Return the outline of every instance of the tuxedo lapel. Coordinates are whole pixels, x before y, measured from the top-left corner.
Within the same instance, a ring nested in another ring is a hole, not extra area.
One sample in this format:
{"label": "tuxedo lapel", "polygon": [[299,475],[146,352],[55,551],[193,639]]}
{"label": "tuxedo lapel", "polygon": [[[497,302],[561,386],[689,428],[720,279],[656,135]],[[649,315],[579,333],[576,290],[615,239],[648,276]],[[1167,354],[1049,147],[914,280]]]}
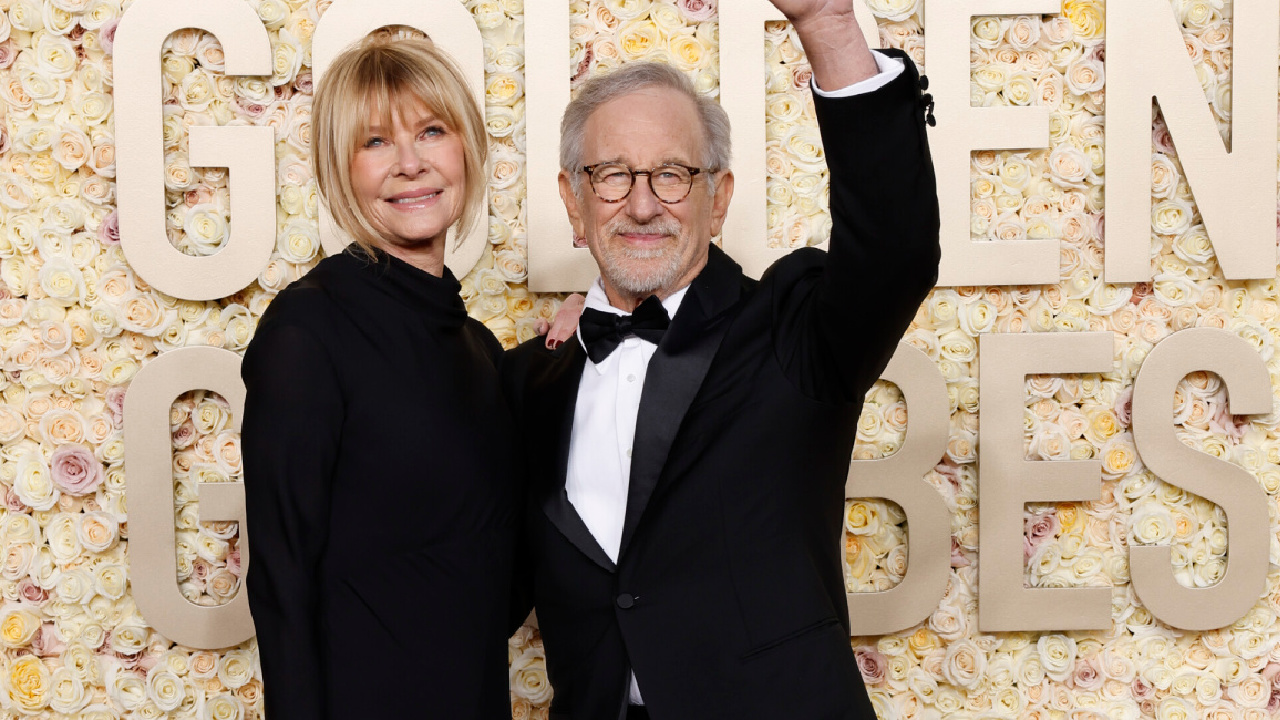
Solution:
{"label": "tuxedo lapel", "polygon": [[575,337],[561,346],[544,369],[531,379],[536,409],[531,416],[545,423],[546,435],[552,440],[543,447],[554,450],[554,465],[551,471],[543,474],[537,490],[540,496],[536,499],[548,519],[572,544],[597,564],[613,573],[617,567],[596,540],[568,498],[565,486],[573,421],[581,375],[585,366],[586,354]]}
{"label": "tuxedo lapel", "polygon": [[732,317],[727,311],[735,304],[741,292],[742,269],[718,248],[712,245],[707,265],[691,285],[689,292],[649,363],[637,417],[636,432],[633,444],[627,506],[619,554],[621,558],[658,483],[680,425],[704,379]]}

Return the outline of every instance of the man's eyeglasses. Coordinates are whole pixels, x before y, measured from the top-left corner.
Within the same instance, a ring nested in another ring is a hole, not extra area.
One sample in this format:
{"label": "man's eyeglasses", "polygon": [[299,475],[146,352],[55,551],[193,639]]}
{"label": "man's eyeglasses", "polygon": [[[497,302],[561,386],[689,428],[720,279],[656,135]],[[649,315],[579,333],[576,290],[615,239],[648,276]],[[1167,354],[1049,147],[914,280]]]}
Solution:
{"label": "man's eyeglasses", "polygon": [[622,163],[611,162],[581,167],[581,171],[588,174],[593,191],[604,202],[615,203],[626,199],[634,187],[636,176],[643,175],[647,176],[650,188],[657,199],[665,204],[673,204],[683,201],[690,192],[694,176],[706,172],[714,172],[710,169],[691,167],[678,164],[664,164],[649,170],[634,170]]}

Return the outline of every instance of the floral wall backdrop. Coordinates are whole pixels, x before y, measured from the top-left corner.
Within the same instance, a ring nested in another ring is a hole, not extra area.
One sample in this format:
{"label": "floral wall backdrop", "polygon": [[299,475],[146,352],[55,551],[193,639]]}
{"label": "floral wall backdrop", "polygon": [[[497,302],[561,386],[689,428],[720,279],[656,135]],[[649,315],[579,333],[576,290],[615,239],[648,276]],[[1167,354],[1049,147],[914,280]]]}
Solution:
{"label": "floral wall backdrop", "polygon": [[[953,510],[951,576],[944,601],[925,623],[894,635],[851,639],[882,718],[1267,718],[1280,712],[1280,537],[1272,508],[1272,568],[1266,595],[1234,626],[1201,634],[1164,627],[1138,602],[1128,581],[1127,545],[1172,542],[1176,577],[1189,588],[1213,584],[1227,568],[1226,520],[1220,508],[1155,478],[1139,461],[1129,429],[1132,378],[1155,343],[1176,330],[1197,326],[1226,328],[1254,344],[1276,383],[1277,283],[1223,281],[1164,121],[1157,116],[1152,132],[1152,283],[1112,285],[1101,279],[1105,22],[1102,0],[1065,0],[1059,16],[974,18],[971,28],[971,95],[974,105],[1038,105],[1051,109],[1051,146],[1040,151],[974,153],[971,174],[973,239],[1063,237],[1060,284],[1050,286],[936,289],[921,307],[906,339],[933,357],[947,380],[951,403],[951,443],[929,478]],[[196,124],[248,124],[275,127],[278,177],[277,248],[254,285],[219,301],[193,302],[164,296],[134,274],[120,248],[115,208],[112,72],[114,30],[128,3],[117,0],[0,0],[0,395],[0,545],[0,709],[6,717],[261,718],[263,692],[254,642],[217,651],[180,647],[146,626],[131,597],[121,421],[123,396],[138,369],[167,350],[197,344],[243,351],[271,297],[318,262],[317,199],[309,168],[310,36],[329,3],[323,0],[249,0],[271,35],[274,65],[271,77],[227,79],[219,41],[201,32],[172,34],[162,58],[168,234],[175,247],[193,256],[215,253],[228,236],[227,170],[190,167],[186,128]],[[980,333],[1103,330],[1116,333],[1121,361],[1115,374],[1029,377],[1025,424],[1029,459],[1101,459],[1104,477],[1101,501],[1028,507],[1024,548],[1030,586],[1114,586],[1112,628],[1096,632],[983,634],[976,629],[978,337]],[[533,336],[536,320],[553,316],[560,297],[528,293],[526,274],[523,0],[465,0],[485,38],[487,121],[493,154],[488,252],[462,285],[466,304],[508,347]],[[192,392],[171,408],[178,580],[184,597],[196,604],[223,604],[241,589],[237,524],[200,522],[194,483],[241,480],[238,442],[226,401],[212,393]],[[822,241],[831,224],[802,47],[785,22],[766,26],[769,242],[793,247]],[[688,73],[703,93],[718,94],[716,0],[570,0],[573,83],[633,60],[662,58]],[[1183,442],[1249,470],[1273,500],[1280,494],[1280,437],[1274,417],[1232,417],[1218,377],[1196,372],[1181,383],[1173,412]],[[873,499],[848,502],[846,547],[849,591],[872,591],[893,586],[905,571],[907,522],[898,506]],[[1171,0],[1210,107],[1226,138],[1231,112],[1231,0]],[[538,631],[524,627],[510,642],[512,717],[545,717],[551,694]],[[869,393],[854,457],[884,457],[900,446],[908,414],[897,389],[881,383]],[[925,29],[921,0],[869,0],[884,45],[901,48],[922,64]]]}

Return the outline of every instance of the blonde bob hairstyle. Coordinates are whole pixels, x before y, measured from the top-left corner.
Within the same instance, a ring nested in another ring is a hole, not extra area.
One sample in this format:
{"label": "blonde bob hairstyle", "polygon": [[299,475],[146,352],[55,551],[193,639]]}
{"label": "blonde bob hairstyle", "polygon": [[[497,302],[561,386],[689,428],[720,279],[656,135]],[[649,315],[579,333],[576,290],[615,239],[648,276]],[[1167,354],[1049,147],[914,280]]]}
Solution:
{"label": "blonde bob hairstyle", "polygon": [[352,187],[350,168],[354,153],[365,138],[372,117],[378,117],[383,127],[391,127],[393,117],[414,103],[422,103],[453,132],[460,136],[464,153],[466,181],[461,215],[454,225],[456,240],[460,241],[482,220],[487,182],[488,143],[484,118],[463,76],[454,61],[417,30],[400,26],[392,26],[375,31],[342,51],[331,64],[315,91],[312,112],[312,163],[321,200],[339,227],[367,252],[380,244],[384,236],[371,225],[366,209],[358,202]]}

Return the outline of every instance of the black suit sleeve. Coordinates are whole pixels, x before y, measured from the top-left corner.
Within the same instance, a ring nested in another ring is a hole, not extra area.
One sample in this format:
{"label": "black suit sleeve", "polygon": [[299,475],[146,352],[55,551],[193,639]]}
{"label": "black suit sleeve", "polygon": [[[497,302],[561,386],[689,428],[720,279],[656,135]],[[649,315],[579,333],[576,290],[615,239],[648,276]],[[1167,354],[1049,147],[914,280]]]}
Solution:
{"label": "black suit sleeve", "polygon": [[327,717],[325,709],[324,663],[319,622],[319,562],[327,542],[330,511],[331,480],[342,427],[343,403],[338,380],[324,348],[309,331],[298,326],[264,323],[248,351],[241,371],[248,390],[242,432],[248,524],[251,543],[246,589],[256,629],[266,692],[267,714],[275,720],[315,720]]}
{"label": "black suit sleeve", "polygon": [[939,215],[935,177],[927,141],[918,75],[911,59],[899,51],[887,51],[904,62],[905,71],[887,85],[870,93],[842,98],[813,97],[831,178],[830,202],[833,225],[829,252],[816,264],[776,265],[775,336],[777,353],[788,374],[807,395],[826,400],[858,401],[883,371],[919,305],[936,281],[939,258]]}

